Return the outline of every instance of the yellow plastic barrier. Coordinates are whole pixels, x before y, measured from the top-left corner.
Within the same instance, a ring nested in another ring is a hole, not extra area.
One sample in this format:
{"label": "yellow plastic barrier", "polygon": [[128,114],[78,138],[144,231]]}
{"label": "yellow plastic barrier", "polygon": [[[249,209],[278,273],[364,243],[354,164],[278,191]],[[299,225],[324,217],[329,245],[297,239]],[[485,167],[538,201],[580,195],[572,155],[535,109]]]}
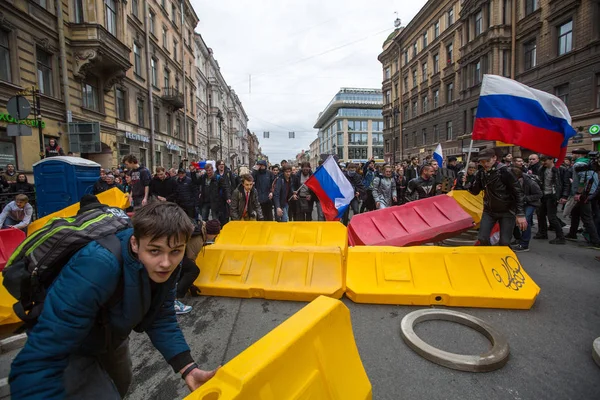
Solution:
{"label": "yellow plastic barrier", "polygon": [[404,248],[394,247],[361,247],[349,248],[347,270],[347,297],[358,303],[417,305],[440,305],[460,307],[502,308],[515,309],[528,309],[532,307],[540,290],[537,284],[524,271],[515,254],[507,247],[460,247],[454,248],[429,246]]}
{"label": "yellow plastic barrier", "polygon": [[347,228],[339,222],[290,222],[286,223],[268,222],[255,222],[233,221],[225,225],[216,240],[216,244],[229,244],[251,246],[314,246],[339,247],[344,253],[347,246]]}
{"label": "yellow plastic barrier", "polygon": [[0,325],[11,324],[21,322],[21,321],[16,315],[13,310],[13,306],[17,301],[12,295],[11,296],[3,285],[3,277],[0,272]]}
{"label": "yellow plastic barrier", "polygon": [[470,215],[473,219],[476,225],[478,226],[481,220],[483,209],[483,192],[476,196],[472,194],[465,190],[456,190],[448,193],[447,195],[455,199],[461,208]]}
{"label": "yellow plastic barrier", "polygon": [[280,246],[249,246],[215,244],[203,248],[196,261],[201,271],[194,284],[206,295],[248,298],[261,298],[278,300],[311,301],[320,295],[341,298],[344,292],[343,254],[339,248],[333,247],[298,246],[294,247]]}
{"label": "yellow plastic barrier", "polygon": [[[103,204],[113,207],[125,209],[129,207],[129,200],[127,195],[117,188],[113,188],[97,195],[98,200]],[[52,218],[67,217],[75,216],[79,210],[80,206],[79,202],[40,219],[33,221],[28,227],[28,235],[30,235],[42,227]]]}
{"label": "yellow plastic barrier", "polygon": [[325,297],[319,297],[222,367],[212,379],[188,396],[185,400],[298,400],[305,399],[334,400],[372,400],[372,388],[361,361],[353,335],[349,310],[342,302]]}

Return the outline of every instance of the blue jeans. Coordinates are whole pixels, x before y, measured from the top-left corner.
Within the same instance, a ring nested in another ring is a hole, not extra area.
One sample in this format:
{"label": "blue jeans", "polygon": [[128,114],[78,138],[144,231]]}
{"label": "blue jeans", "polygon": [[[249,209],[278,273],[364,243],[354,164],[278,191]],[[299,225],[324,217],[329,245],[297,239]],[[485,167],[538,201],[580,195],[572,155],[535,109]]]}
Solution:
{"label": "blue jeans", "polygon": [[531,233],[533,220],[533,216],[536,209],[536,206],[526,205],[525,208],[526,217],[527,225],[527,229],[522,232],[521,238],[519,243],[523,247],[528,248],[531,237]]}
{"label": "blue jeans", "polygon": [[204,203],[199,206],[199,214],[201,217],[202,221],[206,222],[207,221],[209,220],[209,215],[211,210],[211,206],[210,203]]}
{"label": "blue jeans", "polygon": [[[283,211],[283,215],[280,217],[277,216],[277,222],[288,222],[289,220],[288,212],[289,210],[289,204],[285,204],[287,205],[281,207],[282,211]],[[275,211],[277,211],[276,209]]]}
{"label": "blue jeans", "polygon": [[316,204],[317,211],[318,221],[326,221],[326,220],[323,213],[321,205],[319,201],[317,201]]}

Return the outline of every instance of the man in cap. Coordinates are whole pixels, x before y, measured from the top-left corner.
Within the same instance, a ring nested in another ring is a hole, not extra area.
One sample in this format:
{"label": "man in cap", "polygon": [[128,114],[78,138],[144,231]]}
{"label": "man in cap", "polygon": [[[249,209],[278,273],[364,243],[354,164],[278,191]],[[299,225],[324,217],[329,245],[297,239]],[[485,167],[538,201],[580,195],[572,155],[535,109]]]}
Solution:
{"label": "man in cap", "polygon": [[500,238],[499,245],[508,246],[511,240],[516,217],[517,225],[523,232],[527,226],[524,204],[524,193],[515,176],[507,167],[499,163],[494,149],[489,148],[478,153],[478,161],[480,166],[472,185],[468,191],[477,196],[481,191],[485,191],[484,200],[484,208],[480,225],[478,238],[481,245],[491,245],[490,236],[494,225],[498,222],[500,226]]}
{"label": "man in cap", "polygon": [[273,195],[272,190],[274,181],[277,176],[267,169],[267,162],[264,160],[260,160],[257,164],[258,168],[251,173],[255,183],[254,186],[258,193],[258,199],[265,221],[273,221],[273,208],[272,201]]}

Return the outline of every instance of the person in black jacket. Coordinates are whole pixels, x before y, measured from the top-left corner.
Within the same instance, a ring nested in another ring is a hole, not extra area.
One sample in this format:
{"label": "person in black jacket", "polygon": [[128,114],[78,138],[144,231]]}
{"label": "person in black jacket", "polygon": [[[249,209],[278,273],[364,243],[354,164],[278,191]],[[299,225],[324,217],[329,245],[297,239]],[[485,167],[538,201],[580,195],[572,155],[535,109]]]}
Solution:
{"label": "person in black jacket", "polygon": [[282,174],[276,181],[274,194],[273,198],[276,212],[277,222],[289,222],[289,217],[288,213],[289,209],[289,198],[293,196],[291,173],[292,169],[288,164],[284,167],[282,167]]}
{"label": "person in black jacket", "polygon": [[409,180],[406,191],[406,202],[410,202],[435,196],[437,193],[437,186],[433,177],[434,170],[432,166],[428,165],[424,165],[420,171],[420,177]]}
{"label": "person in black jacket", "polygon": [[538,171],[539,178],[542,184],[541,187],[543,194],[541,201],[541,205],[538,210],[538,219],[539,225],[538,232],[533,239],[548,239],[548,227],[546,219],[547,217],[556,234],[555,240],[550,240],[549,244],[565,244],[566,242],[560,221],[557,215],[557,206],[558,202],[561,198],[566,199],[569,193],[564,193],[559,170],[555,167],[553,158],[544,154],[540,158],[542,166]]}
{"label": "person in black jacket", "polygon": [[15,193],[30,194],[34,192],[34,185],[29,183],[26,175],[20,172],[17,176],[17,180],[15,184],[11,185],[10,189],[10,193]]}
{"label": "person in black jacket", "polygon": [[419,165],[419,157],[415,156],[411,158],[411,162],[409,166],[405,169],[405,175],[409,183],[412,179],[416,179],[420,176],[421,168]]}
{"label": "person in black jacket", "polygon": [[[525,252],[529,251],[529,245],[531,237],[531,231],[534,213],[537,208],[542,205],[541,201],[543,194],[535,180],[534,180],[519,167],[513,166],[511,170],[517,179],[523,190],[524,196],[525,212],[527,224],[527,228],[524,231],[520,232],[518,242],[512,249],[516,252]],[[515,231],[519,228],[515,227]]]}
{"label": "person in black jacket", "polygon": [[49,146],[46,146],[45,151],[45,156],[48,157],[63,156],[65,155],[63,150],[58,144],[55,139],[50,139],[49,142]]}
{"label": "person in black jacket", "polygon": [[220,179],[215,173],[212,164],[206,163],[204,173],[196,173],[192,175],[193,183],[199,187],[200,196],[200,205],[202,220],[206,222],[209,217],[209,211],[212,215],[212,219],[219,219],[220,223],[224,218],[223,211],[227,205],[226,201],[230,199],[229,194],[228,179]]}
{"label": "person in black jacket", "polygon": [[196,217],[195,212],[196,199],[197,197],[196,185],[193,184],[191,178],[187,176],[185,169],[178,169],[178,176],[176,182],[176,193],[175,198],[178,205],[185,210],[186,214],[194,221]]}
{"label": "person in black jacket", "polygon": [[175,180],[169,178],[164,167],[158,166],[155,171],[156,172],[150,183],[149,196],[160,201],[167,201],[174,202],[176,196],[177,184]]}
{"label": "person in black jacket", "polygon": [[309,179],[312,174],[310,163],[305,161],[301,163],[301,169],[292,178],[292,185],[295,198],[296,198],[295,221],[312,221],[312,214],[314,203],[314,199],[315,197],[312,192],[304,183]]}
{"label": "person in black jacket", "polygon": [[360,200],[366,200],[366,189],[363,184],[362,177],[356,172],[357,168],[356,164],[348,163],[346,169],[344,173],[345,176],[351,184],[355,192],[355,196],[352,200],[349,207],[347,207],[342,219],[343,225],[348,225],[350,208],[351,208],[354,216],[359,213],[359,204]]}
{"label": "person in black jacket", "polygon": [[485,149],[478,153],[478,160],[481,167],[469,192],[477,196],[481,191],[485,191],[484,200],[484,205],[478,238],[481,245],[491,245],[490,236],[494,225],[498,222],[500,226],[500,235],[499,246],[509,246],[512,237],[515,220],[521,231],[527,229],[527,222],[525,217],[524,198],[523,191],[514,174],[505,166],[499,164],[494,149]]}
{"label": "person in black jacket", "polygon": [[474,162],[470,162],[465,172],[464,170],[459,172],[457,177],[456,184],[454,190],[468,190],[472,185],[474,181],[476,175],[477,169],[477,164]]}
{"label": "person in black jacket", "polygon": [[108,189],[106,181],[106,175],[107,175],[104,169],[102,167],[100,170],[100,178],[94,183],[93,190],[93,194],[96,195],[105,191]]}
{"label": "person in black jacket", "polygon": [[261,160],[257,162],[258,169],[253,171],[252,174],[254,181],[254,186],[258,193],[258,199],[265,221],[273,221],[273,210],[272,197],[273,199],[272,189],[275,178],[275,176],[271,171],[267,170],[267,164],[265,160]]}

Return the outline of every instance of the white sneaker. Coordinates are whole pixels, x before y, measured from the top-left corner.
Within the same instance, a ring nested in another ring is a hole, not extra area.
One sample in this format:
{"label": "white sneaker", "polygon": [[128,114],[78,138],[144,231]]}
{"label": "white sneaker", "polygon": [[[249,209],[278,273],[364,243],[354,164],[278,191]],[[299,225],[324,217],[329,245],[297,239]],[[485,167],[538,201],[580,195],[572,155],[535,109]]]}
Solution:
{"label": "white sneaker", "polygon": [[175,311],[177,315],[185,314],[189,313],[192,309],[192,307],[187,305],[184,305],[181,301],[177,300],[175,300],[174,305]]}

